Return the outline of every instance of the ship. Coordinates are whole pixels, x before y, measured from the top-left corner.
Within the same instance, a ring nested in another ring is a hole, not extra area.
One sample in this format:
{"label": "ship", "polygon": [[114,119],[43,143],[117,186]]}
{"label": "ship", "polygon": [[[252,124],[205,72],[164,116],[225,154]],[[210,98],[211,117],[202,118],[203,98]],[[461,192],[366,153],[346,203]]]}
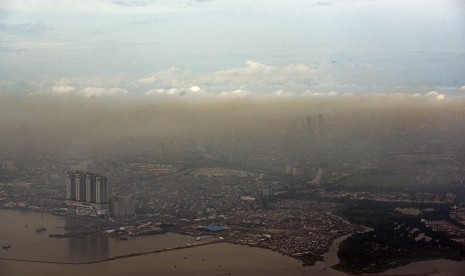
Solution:
{"label": "ship", "polygon": [[43,227],[40,227],[36,228],[36,232],[38,233],[46,231],[46,228],[42,226]]}
{"label": "ship", "polygon": [[2,247],[3,249],[7,249],[11,248],[11,244],[6,243],[6,245],[5,243]]}

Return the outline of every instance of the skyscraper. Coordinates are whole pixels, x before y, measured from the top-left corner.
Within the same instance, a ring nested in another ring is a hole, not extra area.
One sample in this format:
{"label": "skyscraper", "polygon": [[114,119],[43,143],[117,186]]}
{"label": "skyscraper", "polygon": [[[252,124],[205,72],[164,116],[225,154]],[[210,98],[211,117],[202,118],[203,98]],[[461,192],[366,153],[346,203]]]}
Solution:
{"label": "skyscraper", "polygon": [[71,172],[68,171],[67,173],[66,192],[66,199],[69,200],[76,200],[76,191],[75,178],[75,174]]}
{"label": "skyscraper", "polygon": [[67,205],[74,209],[78,215],[90,215],[99,216],[108,214],[109,204],[108,194],[109,190],[106,176],[94,174],[89,172],[85,173],[81,171],[67,171],[66,192],[66,201]]}
{"label": "skyscraper", "polygon": [[85,177],[84,173],[80,172],[77,172],[76,171],[74,181],[75,179],[75,187],[76,193],[75,191],[77,201],[85,201],[86,199],[86,188]]}
{"label": "skyscraper", "polygon": [[96,193],[94,192],[96,189],[96,176],[93,174],[87,173],[86,176],[86,202],[96,202]]}
{"label": "skyscraper", "polygon": [[66,186],[67,194],[66,199],[71,200],[94,203],[108,203],[108,192],[109,190],[106,176],[97,175],[89,172],[85,173],[80,171],[72,172],[68,171]]}
{"label": "skyscraper", "polygon": [[96,176],[95,181],[95,198],[96,198],[95,202],[98,203],[107,203],[108,201],[108,189],[107,178],[104,176]]}

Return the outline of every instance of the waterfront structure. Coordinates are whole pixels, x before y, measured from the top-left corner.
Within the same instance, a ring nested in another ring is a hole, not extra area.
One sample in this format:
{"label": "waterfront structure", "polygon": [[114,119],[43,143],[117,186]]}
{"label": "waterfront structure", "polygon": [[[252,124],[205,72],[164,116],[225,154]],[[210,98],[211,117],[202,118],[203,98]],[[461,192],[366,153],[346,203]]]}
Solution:
{"label": "waterfront structure", "polygon": [[108,193],[109,191],[107,179],[105,176],[94,174],[89,172],[85,173],[81,171],[67,171],[66,190],[66,204],[75,210],[77,215],[91,215],[95,216],[100,215],[104,215],[108,213],[109,207]]}
{"label": "waterfront structure", "polygon": [[127,217],[134,216],[135,214],[135,194],[130,194],[126,195],[113,195],[111,199],[110,206],[110,212],[113,217]]}

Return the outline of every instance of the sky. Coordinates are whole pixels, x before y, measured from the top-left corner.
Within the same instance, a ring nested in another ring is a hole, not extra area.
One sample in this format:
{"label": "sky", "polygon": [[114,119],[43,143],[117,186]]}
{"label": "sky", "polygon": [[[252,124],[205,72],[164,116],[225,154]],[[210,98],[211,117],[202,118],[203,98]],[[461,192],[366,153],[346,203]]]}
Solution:
{"label": "sky", "polygon": [[60,96],[75,95],[89,98],[136,95],[151,97],[159,96],[168,97],[245,97],[256,94],[280,97],[335,95],[347,95],[363,93],[406,94],[433,97],[439,100],[465,95],[465,0],[290,0],[286,1],[270,0],[81,0],[0,0],[0,93],[43,94]]}

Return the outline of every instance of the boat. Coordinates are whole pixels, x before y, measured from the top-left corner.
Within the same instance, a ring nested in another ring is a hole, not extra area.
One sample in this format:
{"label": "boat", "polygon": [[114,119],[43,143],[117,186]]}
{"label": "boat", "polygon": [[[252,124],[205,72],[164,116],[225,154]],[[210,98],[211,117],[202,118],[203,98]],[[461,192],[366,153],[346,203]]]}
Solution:
{"label": "boat", "polygon": [[42,226],[43,227],[40,227],[36,228],[36,232],[38,233],[46,231],[46,228]]}
{"label": "boat", "polygon": [[6,243],[6,245],[5,243],[2,247],[3,249],[7,249],[11,248],[11,244]]}

